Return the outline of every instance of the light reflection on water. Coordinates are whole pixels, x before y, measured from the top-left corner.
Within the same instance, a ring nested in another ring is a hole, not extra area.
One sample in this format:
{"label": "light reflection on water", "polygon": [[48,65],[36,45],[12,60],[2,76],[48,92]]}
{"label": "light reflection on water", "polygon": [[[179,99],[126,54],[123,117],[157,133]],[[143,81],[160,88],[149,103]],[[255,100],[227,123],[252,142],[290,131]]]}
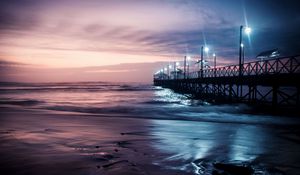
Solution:
{"label": "light reflection on water", "polygon": [[157,97],[153,100],[161,102],[169,103],[173,106],[176,107],[180,106],[189,105],[191,104],[191,100],[186,97],[186,96],[179,94],[174,93],[172,90],[168,89],[161,89],[163,90],[155,91],[154,92],[154,97]]}
{"label": "light reflection on water", "polygon": [[264,147],[266,140],[262,139],[269,133],[265,130],[256,126],[249,126],[234,124],[227,124],[204,122],[171,121],[159,120],[154,120],[153,122],[157,127],[151,133],[162,141],[154,145],[158,148],[168,152],[175,153],[170,159],[178,159],[193,160],[211,157],[217,160],[227,159],[234,160],[253,160],[255,156],[264,152]]}
{"label": "light reflection on water", "polygon": [[[283,162],[287,164],[297,164],[299,161],[297,149],[287,146],[287,140],[278,137],[278,133],[271,128],[265,126],[255,125],[206,122],[174,121],[162,120],[153,120],[152,123],[156,126],[151,131],[154,138],[160,140],[153,143],[154,147],[167,153],[170,155],[165,159],[155,163],[160,164],[175,169],[186,169],[187,165],[189,165],[189,171],[193,171],[193,168],[199,174],[199,167],[193,166],[193,162],[199,160],[214,162],[249,162],[247,163],[256,162],[262,160],[264,164],[278,164],[279,162]],[[287,155],[287,152],[293,152],[296,156]],[[182,163],[177,165],[172,162],[178,161]],[[280,150],[277,149],[278,146]]]}

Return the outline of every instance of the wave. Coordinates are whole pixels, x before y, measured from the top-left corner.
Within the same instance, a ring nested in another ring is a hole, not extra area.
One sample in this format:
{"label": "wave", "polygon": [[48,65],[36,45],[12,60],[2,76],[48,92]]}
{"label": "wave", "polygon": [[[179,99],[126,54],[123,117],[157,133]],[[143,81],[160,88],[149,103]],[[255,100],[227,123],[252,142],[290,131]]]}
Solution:
{"label": "wave", "polygon": [[148,101],[142,102],[142,104],[156,105],[167,104],[181,104],[181,101],[171,101],[173,102],[167,101],[154,100],[150,100]]}
{"label": "wave", "polygon": [[153,111],[155,110],[151,109],[142,108],[125,106],[107,107],[88,107],[74,106],[56,105],[54,106],[49,106],[45,107],[45,109],[52,110],[60,111],[77,112],[83,113],[98,114],[128,114],[133,115],[148,114],[152,112],[150,111],[155,112]]}
{"label": "wave", "polygon": [[51,106],[44,108],[49,110],[90,114],[97,116],[117,117],[128,118],[150,119],[161,120],[177,120],[188,121],[205,122],[228,123],[246,124],[263,125],[287,125],[299,124],[300,120],[291,119],[284,117],[277,116],[259,115],[237,113],[237,111],[231,111],[235,107],[229,106],[225,107],[227,112],[216,112],[219,107],[210,106],[206,106],[208,109],[201,111],[202,109],[193,111],[195,110],[170,107],[161,107],[157,108],[153,107],[141,107],[137,106],[133,107],[127,106],[123,106],[101,107],[102,108],[94,107],[65,106],[55,106]]}
{"label": "wave", "polygon": [[27,85],[21,84],[22,85],[17,84],[19,85],[9,85],[11,86],[5,85],[7,86],[0,85],[0,92],[4,93],[7,92],[21,92],[23,91],[28,92],[32,92],[47,91],[45,92],[52,91],[82,91],[92,92],[105,91],[146,91],[161,90],[156,88],[151,85],[129,85],[109,84],[49,84],[51,85],[45,84],[38,84],[40,85],[32,84],[33,85],[25,84]]}
{"label": "wave", "polygon": [[94,90],[105,90],[101,87],[94,88],[90,87],[30,87],[28,88],[1,88],[0,91],[4,92],[7,91],[68,91],[81,90],[85,91]]}
{"label": "wave", "polygon": [[[35,84],[7,84],[0,86],[0,105],[15,105],[27,107],[31,109],[44,109],[54,111],[64,111],[64,112],[111,116],[142,118],[152,119],[173,120],[203,121],[214,122],[253,123],[265,124],[278,123],[276,117],[266,117],[253,114],[253,109],[246,105],[211,105],[200,100],[191,99],[183,95],[177,94],[170,90],[151,86],[144,84],[133,84],[101,83],[97,82],[95,83],[69,83]],[[73,92],[79,92],[83,94],[73,94]],[[28,92],[37,92],[35,95]],[[152,92],[141,92],[143,91],[154,91]],[[110,92],[106,94],[101,92]]]}
{"label": "wave", "polygon": [[9,105],[27,106],[32,106],[40,104],[45,103],[44,101],[29,99],[25,100],[0,100],[0,104]]}

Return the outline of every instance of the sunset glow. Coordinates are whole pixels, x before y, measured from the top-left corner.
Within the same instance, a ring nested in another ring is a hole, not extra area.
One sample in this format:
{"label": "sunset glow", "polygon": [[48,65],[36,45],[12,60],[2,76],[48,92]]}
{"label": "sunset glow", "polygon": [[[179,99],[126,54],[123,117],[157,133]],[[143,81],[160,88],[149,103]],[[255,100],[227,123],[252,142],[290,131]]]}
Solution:
{"label": "sunset glow", "polygon": [[[253,28],[251,43],[245,43],[249,46],[246,51],[249,60],[253,59],[257,54],[265,49],[276,47],[280,47],[287,53],[296,49],[300,45],[289,42],[289,37],[297,35],[291,28],[290,35],[283,39],[281,35],[282,23],[276,23],[268,17],[275,15],[281,18],[288,19],[286,25],[295,25],[298,19],[290,19],[290,14],[278,13],[279,7],[274,6],[272,11],[265,9],[259,11],[255,10],[257,3],[230,1],[225,5],[220,1],[157,1],[116,0],[110,1],[96,1],[90,0],[84,1],[72,0],[55,1],[13,0],[1,2],[0,23],[0,61],[5,62],[27,64],[34,67],[55,68],[68,68],[96,66],[104,66],[128,63],[143,63],[166,62],[182,60],[186,54],[200,56],[200,45],[207,44],[213,52],[218,52],[218,60],[220,64],[236,63],[237,53],[238,25],[249,23]],[[269,28],[275,29],[268,35],[275,41],[262,40],[262,35],[266,34]],[[156,71],[156,67],[152,67],[152,73]],[[264,2],[268,5],[275,5],[270,2]],[[260,19],[256,17],[260,14]]]}

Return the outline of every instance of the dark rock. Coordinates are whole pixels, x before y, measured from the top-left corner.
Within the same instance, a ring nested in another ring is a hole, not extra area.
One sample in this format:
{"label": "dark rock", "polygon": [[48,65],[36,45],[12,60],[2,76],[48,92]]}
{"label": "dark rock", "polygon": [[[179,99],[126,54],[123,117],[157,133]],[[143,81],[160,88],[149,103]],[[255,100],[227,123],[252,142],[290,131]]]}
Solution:
{"label": "dark rock", "polygon": [[268,168],[266,169],[269,174],[276,175],[282,175],[286,174],[282,171],[276,168],[272,167],[270,168]]}
{"label": "dark rock", "polygon": [[215,170],[213,170],[212,173],[212,175],[227,175],[223,172],[219,172]]}
{"label": "dark rock", "polygon": [[108,159],[99,157],[94,157],[94,160],[98,162],[107,161],[108,161]]}
{"label": "dark rock", "polygon": [[126,163],[130,162],[127,160],[119,160],[121,161],[117,161],[112,163],[106,164],[101,167],[105,168],[108,168],[112,166],[118,164],[126,162],[124,163]]}
{"label": "dark rock", "polygon": [[[254,171],[250,166],[241,165],[237,164],[221,163],[214,163],[213,165],[216,170],[222,170],[217,172],[219,173],[220,175],[222,174],[225,173],[231,175],[251,175],[255,172]],[[223,173],[220,174],[221,173],[219,172],[223,172]],[[217,173],[216,175],[218,175]]]}
{"label": "dark rock", "polygon": [[117,145],[120,147],[127,148],[127,145],[132,144],[130,142],[126,141],[120,141],[116,143],[118,144]]}
{"label": "dark rock", "polygon": [[109,160],[115,158],[115,156],[108,154],[104,155],[102,157]]}

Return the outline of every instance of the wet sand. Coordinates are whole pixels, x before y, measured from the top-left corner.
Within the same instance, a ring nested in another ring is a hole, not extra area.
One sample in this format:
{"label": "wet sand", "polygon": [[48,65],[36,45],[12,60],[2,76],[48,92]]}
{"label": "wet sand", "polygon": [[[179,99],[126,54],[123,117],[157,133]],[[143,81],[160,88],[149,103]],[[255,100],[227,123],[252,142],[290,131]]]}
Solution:
{"label": "wet sand", "polygon": [[0,116],[0,172],[4,174],[97,174],[105,175],[128,174],[209,174],[236,173],[230,170],[240,167],[249,167],[253,170],[252,174],[300,174],[300,154],[299,150],[300,138],[299,124],[279,125],[273,125],[238,123],[202,122],[171,120],[156,120],[98,116],[79,114],[62,113],[58,114],[45,111],[28,111],[20,109],[1,108]]}
{"label": "wet sand", "polygon": [[31,111],[2,109],[0,120],[1,129],[0,134],[0,172],[6,174],[101,174],[105,175],[126,174],[181,174],[183,173],[175,170],[164,169],[162,166],[151,164],[156,160],[167,156],[167,154],[161,153],[152,148],[150,144],[154,139],[150,137],[147,128],[152,127],[148,120],[121,118],[97,117],[89,115],[67,114],[55,114],[42,111]]}

